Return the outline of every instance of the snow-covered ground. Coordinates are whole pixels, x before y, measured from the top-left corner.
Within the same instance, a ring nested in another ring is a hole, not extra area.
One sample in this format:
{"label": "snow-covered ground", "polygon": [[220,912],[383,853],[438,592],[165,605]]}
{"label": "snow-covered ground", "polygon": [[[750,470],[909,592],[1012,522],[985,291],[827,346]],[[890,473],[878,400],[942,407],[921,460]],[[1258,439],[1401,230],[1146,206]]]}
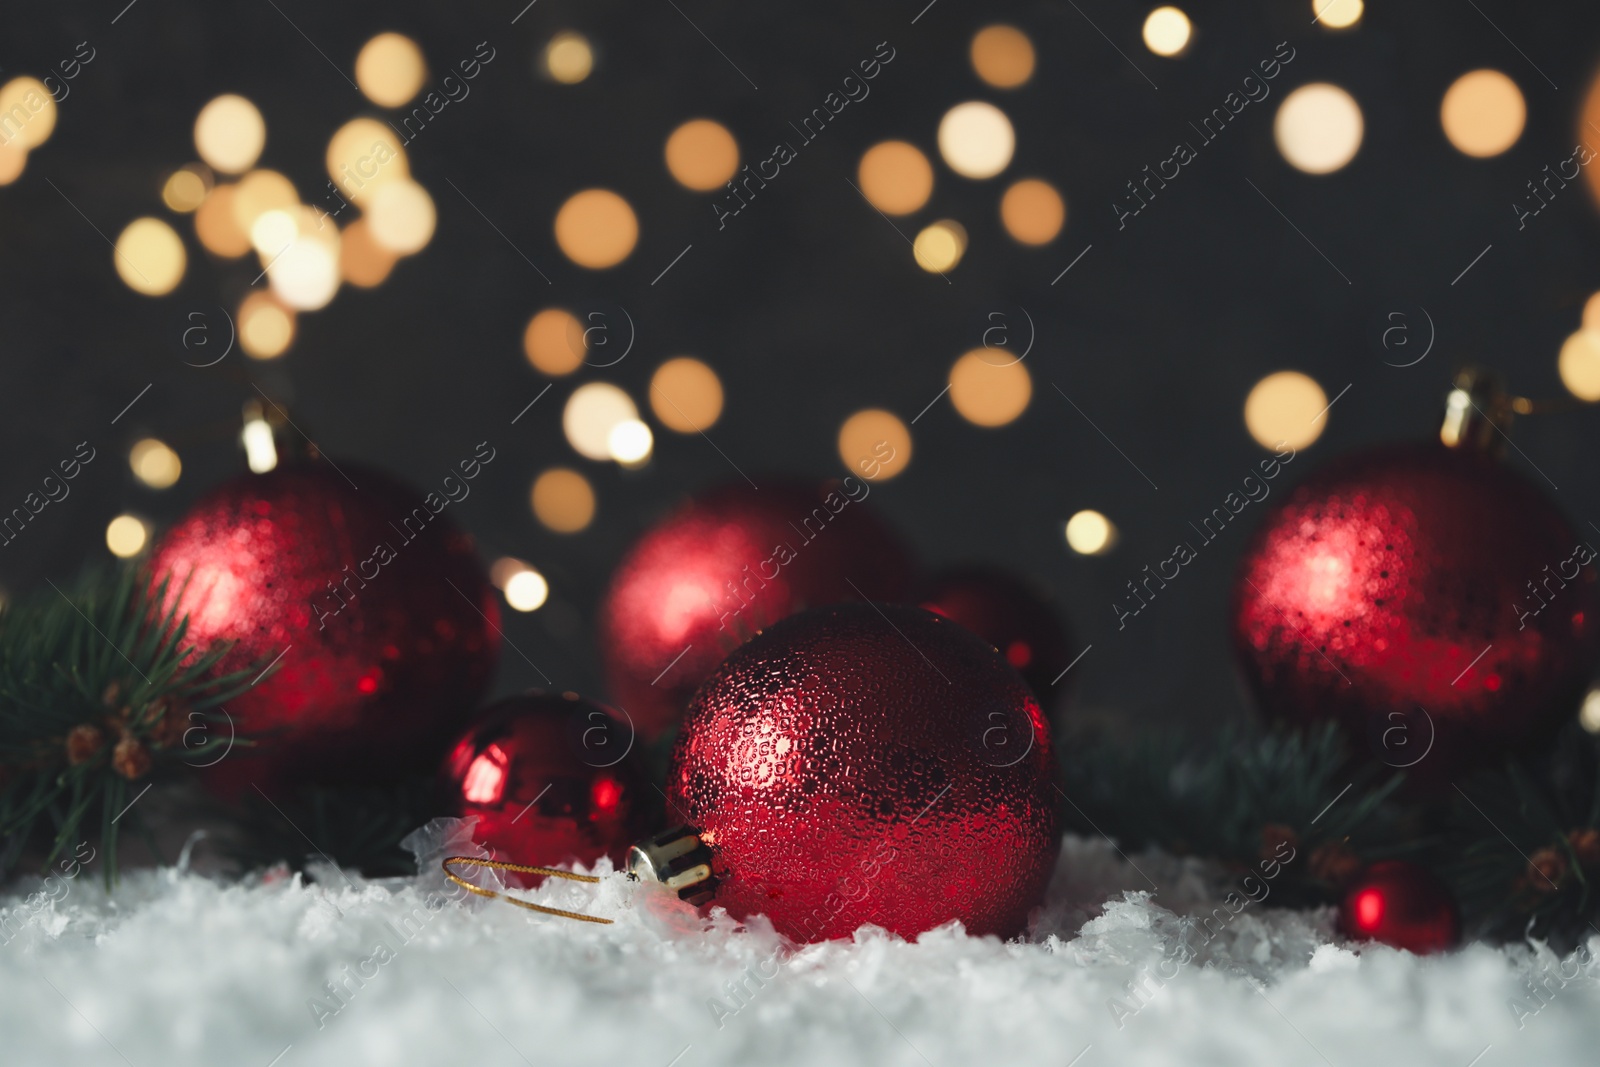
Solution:
{"label": "snow-covered ground", "polygon": [[0,905],[0,1065],[287,1067],[306,1064],[537,1065],[869,1064],[873,1067],[969,1067],[974,1064],[1376,1067],[1389,1064],[1493,1067],[1593,1063],[1600,1040],[1600,937],[1563,961],[1531,945],[1500,949],[1479,945],[1433,959],[1366,945],[1355,952],[1332,934],[1330,914],[1221,904],[1229,885],[1214,869],[1152,853],[1125,860],[1105,841],[1067,838],[1050,897],[1026,943],[971,938],[949,926],[909,943],[863,929],[852,940],[792,949],[760,921],[743,927],[719,913],[703,920],[679,902],[610,874],[598,887],[551,882],[534,899],[615,919],[611,926],[574,923],[460,895],[437,875],[436,857],[461,827],[443,822],[422,833],[423,876],[369,883],[326,869],[314,885],[276,871],[232,883],[174,869],[130,872],[110,897],[94,876],[12,885]]}

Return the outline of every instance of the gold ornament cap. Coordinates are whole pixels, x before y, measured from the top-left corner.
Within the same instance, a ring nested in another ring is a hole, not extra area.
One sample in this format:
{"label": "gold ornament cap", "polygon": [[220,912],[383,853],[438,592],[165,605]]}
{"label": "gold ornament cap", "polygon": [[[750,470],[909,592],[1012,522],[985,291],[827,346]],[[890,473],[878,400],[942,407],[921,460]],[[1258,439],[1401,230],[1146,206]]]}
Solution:
{"label": "gold ornament cap", "polygon": [[672,891],[681,899],[698,907],[713,900],[717,880],[712,873],[712,853],[694,828],[680,825],[629,847],[624,865],[630,877],[640,881],[660,884]]}
{"label": "gold ornament cap", "polygon": [[1509,393],[1501,376],[1487,368],[1468,366],[1458,371],[1446,399],[1439,433],[1442,443],[1448,447],[1496,455],[1503,452],[1520,400]]}

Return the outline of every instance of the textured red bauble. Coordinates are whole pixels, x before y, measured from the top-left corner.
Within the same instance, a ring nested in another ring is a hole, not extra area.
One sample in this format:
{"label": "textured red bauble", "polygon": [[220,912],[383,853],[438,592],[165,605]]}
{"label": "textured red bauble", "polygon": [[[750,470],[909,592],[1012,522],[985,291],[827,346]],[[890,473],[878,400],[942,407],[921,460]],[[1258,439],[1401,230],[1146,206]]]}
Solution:
{"label": "textured red bauble", "polygon": [[225,707],[239,735],[259,740],[254,748],[235,747],[211,772],[212,783],[225,793],[271,777],[336,783],[381,781],[433,770],[443,745],[457,733],[489,679],[498,651],[497,606],[470,539],[415,492],[366,467],[302,460],[267,473],[240,476],[206,495],[160,540],[150,560],[156,580],[170,579],[168,595],[188,618],[187,640],[202,648],[220,641],[237,642],[219,667],[226,672],[276,662],[275,672]]}
{"label": "textured red bauble", "polygon": [[440,774],[451,814],[477,818],[473,839],[494,851],[497,859],[532,865],[554,865],[574,861],[590,867],[603,855],[620,864],[627,847],[646,830],[646,782],[633,753],[633,731],[614,711],[570,693],[529,692],[491,704],[451,749]]}
{"label": "textured red bauble", "polygon": [[696,695],[675,744],[668,779],[669,812],[696,828],[714,855],[715,901],[737,918],[765,913],[778,931],[801,942],[843,937],[867,922],[908,938],[955,919],[973,934],[1018,935],[1045,891],[1058,849],[1054,758],[1046,721],[1028,687],[992,648],[966,630],[920,608],[850,603],[808,612],[775,625],[733,653]]}
{"label": "textured red bauble", "polygon": [[602,607],[599,638],[613,701],[627,711],[646,739],[657,736],[679,723],[690,695],[733,648],[759,630],[802,609],[864,598],[901,600],[909,593],[913,570],[908,549],[864,504],[871,486],[852,477],[841,483],[793,483],[763,478],[759,491],[742,482],[698,495],[645,533],[617,567]]}
{"label": "textured red bauble", "polygon": [[964,626],[996,648],[1034,690],[1043,701],[1070,662],[1068,633],[1052,605],[1028,583],[1000,569],[973,566],[948,570],[936,576],[922,598],[922,606]]}
{"label": "textured red bauble", "polygon": [[1352,939],[1369,940],[1422,954],[1450,949],[1458,940],[1460,923],[1457,907],[1447,887],[1427,869],[1407,861],[1394,860],[1375,863],[1366,869],[1347,892],[1339,911],[1339,931]]}
{"label": "textured red bauble", "polygon": [[1294,721],[1337,719],[1358,746],[1423,782],[1441,785],[1459,772],[1546,741],[1574,713],[1597,660],[1597,598],[1593,553],[1542,492],[1492,457],[1471,449],[1422,444],[1376,448],[1327,464],[1271,508],[1245,554],[1234,591],[1233,630],[1244,669],[1267,713]]}

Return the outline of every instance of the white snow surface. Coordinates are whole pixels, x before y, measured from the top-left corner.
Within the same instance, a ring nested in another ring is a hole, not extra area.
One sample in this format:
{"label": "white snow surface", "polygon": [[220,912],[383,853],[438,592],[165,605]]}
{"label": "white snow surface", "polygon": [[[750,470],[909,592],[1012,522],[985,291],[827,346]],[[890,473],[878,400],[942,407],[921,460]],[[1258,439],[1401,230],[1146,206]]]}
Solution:
{"label": "white snow surface", "polygon": [[1107,841],[1067,837],[1047,901],[1025,939],[972,938],[954,923],[908,942],[869,927],[847,941],[793,947],[760,919],[740,924],[716,909],[705,918],[661,891],[631,883],[602,861],[599,886],[550,880],[528,899],[614,919],[614,925],[577,924],[465,895],[438,875],[438,857],[464,849],[466,825],[443,819],[414,834],[420,876],[369,882],[324,866],[311,883],[280,868],[233,881],[172,868],[128,872],[110,895],[90,869],[74,879],[14,883],[0,901],[0,1065],[295,1067],[299,1065],[550,1065],[861,1064],[882,1067],[967,1067],[978,1064],[1374,1067],[1378,1064],[1485,1066],[1594,1064],[1600,1041],[1600,936],[1563,959],[1536,943],[1499,948],[1479,944],[1430,958],[1337,938],[1331,913],[1221,904],[1232,886],[1220,869],[1152,852],[1126,859]]}

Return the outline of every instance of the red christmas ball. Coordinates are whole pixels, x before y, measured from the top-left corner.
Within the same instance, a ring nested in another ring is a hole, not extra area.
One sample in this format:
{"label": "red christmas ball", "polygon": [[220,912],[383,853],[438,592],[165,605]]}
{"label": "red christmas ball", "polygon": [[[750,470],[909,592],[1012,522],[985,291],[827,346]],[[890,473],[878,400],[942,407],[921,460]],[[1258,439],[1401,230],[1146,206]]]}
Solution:
{"label": "red christmas ball", "polygon": [[1446,950],[1458,941],[1460,922],[1456,905],[1447,887],[1428,870],[1411,862],[1393,860],[1376,863],[1367,868],[1347,892],[1339,911],[1339,929],[1347,938],[1374,940],[1389,946],[1423,954]]}
{"label": "red christmas ball", "polygon": [[690,695],[734,647],[761,629],[802,609],[864,598],[903,600],[910,589],[913,570],[907,548],[864,504],[871,484],[851,477],[839,482],[809,484],[765,480],[758,491],[743,483],[722,487],[695,497],[644,534],[618,566],[602,606],[599,638],[612,697],[632,718],[645,738],[654,738],[679,723]]}
{"label": "red christmas ball", "polygon": [[271,777],[327,782],[384,781],[429,771],[488,682],[498,651],[497,605],[471,542],[444,513],[441,495],[421,496],[369,468],[306,461],[234,479],[205,496],[158,542],[151,562],[155,580],[169,579],[167,597],[188,620],[188,640],[203,648],[222,641],[236,642],[218,668],[224,673],[276,664],[275,672],[225,706],[238,735],[258,741],[254,747],[234,747],[210,772],[213,785],[226,794]]}
{"label": "red christmas ball", "polygon": [[995,647],[1043,700],[1070,662],[1069,640],[1066,629],[1051,604],[1029,584],[1001,570],[983,567],[966,567],[946,571],[936,577],[922,599],[923,607],[962,625]]}
{"label": "red christmas ball", "polygon": [[1047,724],[1028,686],[991,647],[964,629],[919,608],[848,604],[810,611],[777,624],[734,652],[696,694],[675,745],[668,777],[669,810],[695,828],[714,855],[715,901],[737,918],[765,913],[780,932],[802,942],[844,937],[867,922],[909,938],[955,918],[972,934],[1016,935],[1045,891],[1059,846],[1055,789],[1056,768]]}
{"label": "red christmas ball", "polygon": [[1267,713],[1296,721],[1337,719],[1357,745],[1425,783],[1442,785],[1459,772],[1546,741],[1575,711],[1598,658],[1594,554],[1541,491],[1497,461],[1477,451],[1435,444],[1378,447],[1328,464],[1272,506],[1246,551],[1234,590],[1233,627],[1243,667]]}
{"label": "red christmas ball", "polygon": [[528,692],[491,705],[450,750],[440,773],[450,808],[455,815],[478,817],[473,837],[505,861],[546,866],[576,861],[590,867],[603,855],[620,864],[628,846],[646,830],[645,780],[632,751],[634,739],[631,726],[612,710],[569,693]]}

